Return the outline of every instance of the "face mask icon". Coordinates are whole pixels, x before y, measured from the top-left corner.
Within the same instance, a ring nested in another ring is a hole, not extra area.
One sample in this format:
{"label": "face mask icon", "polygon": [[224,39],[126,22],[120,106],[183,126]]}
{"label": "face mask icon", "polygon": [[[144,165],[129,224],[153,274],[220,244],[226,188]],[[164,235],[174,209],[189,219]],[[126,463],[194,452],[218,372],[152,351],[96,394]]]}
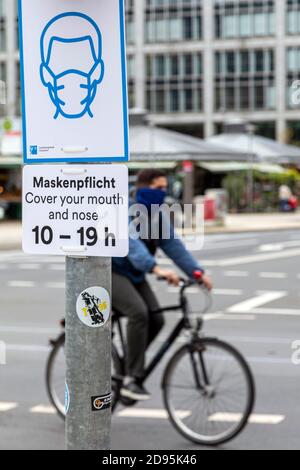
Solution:
{"label": "face mask icon", "polygon": [[46,26],[43,31],[40,42],[41,56],[40,76],[42,83],[48,90],[49,96],[56,109],[54,117],[56,120],[59,115],[68,119],[78,119],[86,115],[93,117],[91,106],[97,94],[97,90],[104,77],[104,63],[102,59],[102,37],[99,27],[89,16],[79,13],[66,13],[53,18]]}

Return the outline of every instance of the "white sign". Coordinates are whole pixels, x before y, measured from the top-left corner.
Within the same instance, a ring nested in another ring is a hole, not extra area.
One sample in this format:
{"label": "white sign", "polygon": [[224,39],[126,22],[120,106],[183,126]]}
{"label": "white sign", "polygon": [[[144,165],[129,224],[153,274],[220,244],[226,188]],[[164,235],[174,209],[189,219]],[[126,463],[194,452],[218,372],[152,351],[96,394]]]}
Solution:
{"label": "white sign", "polygon": [[63,255],[77,255],[101,257],[125,257],[128,253],[128,168],[123,165],[66,165],[62,166],[52,165],[33,165],[24,167],[23,174],[23,248],[25,253],[34,254]]}
{"label": "white sign", "polygon": [[24,159],[26,163],[112,161],[116,162],[129,161],[128,139],[128,119],[124,14],[124,0],[19,0],[19,13],[23,119]]}
{"label": "white sign", "polygon": [[109,293],[108,294],[107,290],[101,287],[92,287],[84,290],[79,296],[76,305],[77,314],[81,322],[87,326],[93,328],[98,328],[104,326],[110,317],[111,305]]}

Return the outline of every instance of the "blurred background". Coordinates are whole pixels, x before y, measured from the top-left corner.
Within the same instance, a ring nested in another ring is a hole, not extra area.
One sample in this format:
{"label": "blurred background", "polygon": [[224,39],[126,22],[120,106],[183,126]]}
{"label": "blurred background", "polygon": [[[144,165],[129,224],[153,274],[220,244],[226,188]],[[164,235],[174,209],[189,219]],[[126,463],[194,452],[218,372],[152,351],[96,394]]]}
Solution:
{"label": "blurred background", "polygon": [[[206,266],[215,283],[213,308],[206,316],[205,330],[208,334],[217,335],[229,341],[245,354],[254,371],[257,384],[257,404],[252,422],[244,433],[227,447],[234,449],[299,449],[299,369],[292,360],[293,346],[299,338],[300,220],[298,202],[300,192],[300,0],[126,0],[128,86],[130,110],[130,183],[133,188],[138,170],[149,167],[164,169],[169,177],[169,200],[183,203],[204,202],[206,233],[204,248],[195,252],[195,256]],[[45,363],[49,352],[48,340],[59,333],[59,320],[64,316],[64,259],[26,256],[21,253],[21,199],[22,139],[17,0],[0,0],[0,293],[1,303],[0,340],[6,344],[6,367],[1,366],[0,407],[0,448],[64,449],[64,426],[49,403],[44,382]],[[194,448],[173,431],[165,418],[160,393],[161,368],[151,378],[149,385],[153,398],[147,409],[139,405],[137,409],[120,409],[114,418],[113,431],[114,449],[181,449]],[[175,290],[151,279],[162,304],[169,304],[178,298]],[[167,268],[169,262],[161,253],[158,262]],[[194,291],[191,301],[196,311],[198,298]],[[177,317],[168,316],[167,326],[172,327]]]}

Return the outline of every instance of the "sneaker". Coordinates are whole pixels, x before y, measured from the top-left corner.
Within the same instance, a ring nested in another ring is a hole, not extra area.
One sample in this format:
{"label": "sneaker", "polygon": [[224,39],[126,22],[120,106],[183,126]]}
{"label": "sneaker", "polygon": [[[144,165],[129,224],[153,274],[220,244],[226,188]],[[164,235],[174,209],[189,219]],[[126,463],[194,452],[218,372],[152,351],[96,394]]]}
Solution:
{"label": "sneaker", "polygon": [[135,401],[144,401],[148,400],[152,397],[151,396],[144,387],[140,385],[135,381],[132,381],[127,384],[124,384],[122,388],[120,393],[122,397],[128,398]]}

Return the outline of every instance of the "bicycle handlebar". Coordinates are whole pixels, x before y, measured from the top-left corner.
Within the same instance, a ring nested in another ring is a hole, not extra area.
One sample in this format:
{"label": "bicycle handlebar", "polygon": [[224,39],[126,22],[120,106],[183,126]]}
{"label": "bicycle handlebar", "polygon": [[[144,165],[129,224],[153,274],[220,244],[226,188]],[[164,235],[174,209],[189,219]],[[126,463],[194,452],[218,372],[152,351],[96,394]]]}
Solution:
{"label": "bicycle handlebar", "polygon": [[[198,281],[189,279],[181,278],[178,279],[180,279],[179,286],[180,287],[185,289],[192,286],[197,285],[200,287],[205,288],[204,285],[205,284],[201,281]],[[168,281],[165,277],[161,276],[160,276],[156,278],[158,279],[157,280],[161,282],[164,281],[168,282]]]}
{"label": "bicycle handlebar", "polygon": [[[205,286],[202,280],[195,280],[183,278],[181,276],[179,284],[180,291],[180,295],[183,296],[185,290],[189,288],[190,287],[195,286],[197,285],[204,295],[205,299],[205,304],[201,314],[204,314],[211,308],[212,304],[212,297],[210,292]],[[160,276],[160,277],[156,278],[160,281],[164,281],[168,282],[166,278]]]}

